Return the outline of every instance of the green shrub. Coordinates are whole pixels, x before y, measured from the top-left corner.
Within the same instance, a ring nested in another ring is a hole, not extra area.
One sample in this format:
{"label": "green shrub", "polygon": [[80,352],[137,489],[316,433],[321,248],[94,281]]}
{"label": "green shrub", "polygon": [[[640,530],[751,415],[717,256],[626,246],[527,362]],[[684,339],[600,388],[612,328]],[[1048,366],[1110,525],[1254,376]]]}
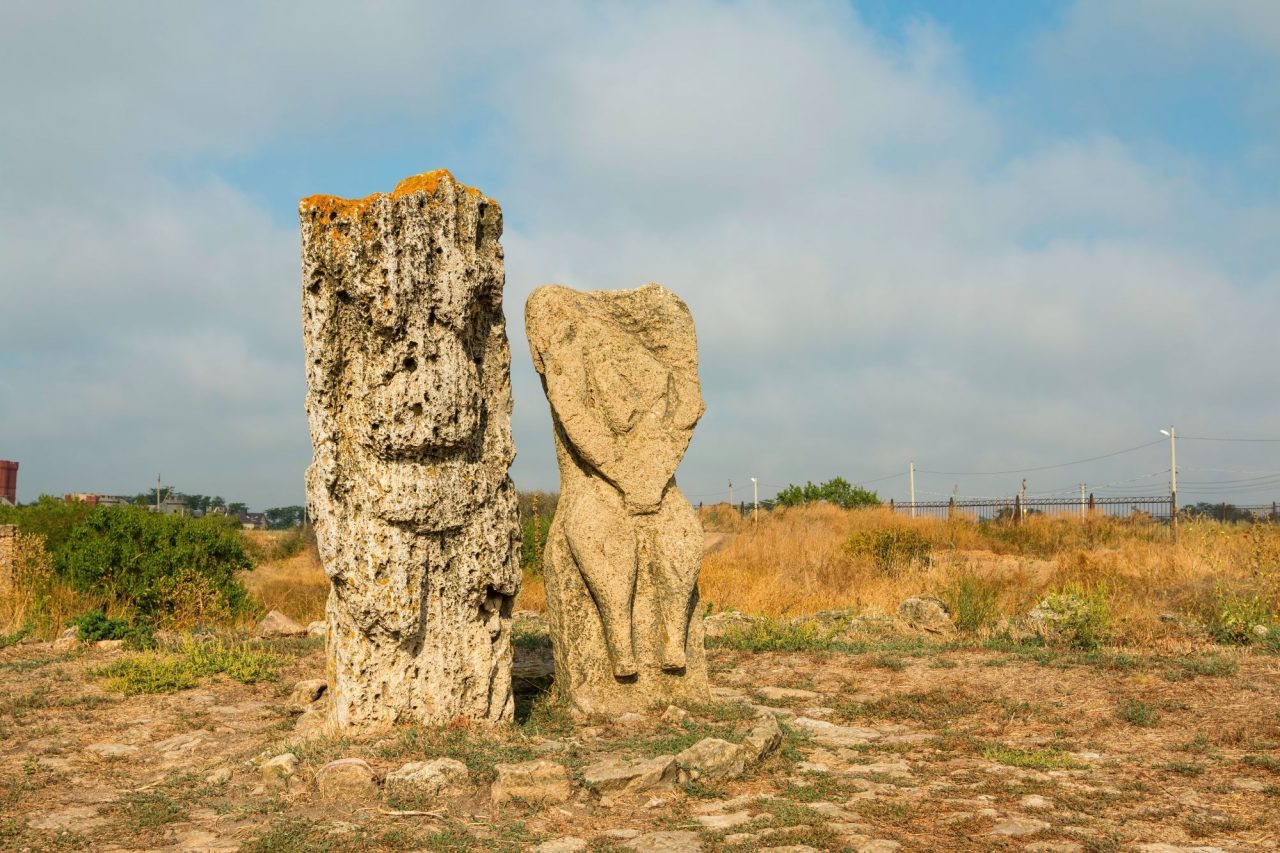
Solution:
{"label": "green shrub", "polygon": [[779,506],[795,506],[820,501],[824,501],[845,508],[864,506],[876,506],[880,504],[877,493],[851,484],[839,476],[824,483],[816,485],[808,481],[803,487],[789,484],[786,488],[778,492],[774,502]]}
{"label": "green shrub", "polygon": [[246,684],[273,679],[286,659],[257,645],[243,644],[231,645],[216,639],[197,640],[188,638],[176,647],[130,655],[94,672],[93,676],[103,679],[104,687],[129,695],[172,692],[196,686],[201,678],[222,674]]}
{"label": "green shrub", "polygon": [[1276,620],[1276,614],[1270,601],[1255,589],[1243,590],[1230,587],[1219,581],[1213,588],[1208,598],[1205,615],[1205,622],[1210,635],[1219,642],[1242,645],[1246,645],[1257,639],[1253,632],[1254,625],[1268,626]]}
{"label": "green shrub", "polygon": [[1156,708],[1139,700],[1125,699],[1119,702],[1117,706],[1117,716],[1135,726],[1140,727],[1154,727],[1159,723],[1160,715]]}
{"label": "green shrub", "polygon": [[819,651],[831,648],[836,639],[838,628],[813,621],[793,621],[763,617],[741,626],[734,626],[723,636],[709,640],[711,645],[755,652],[774,651]]}
{"label": "green shrub", "polygon": [[252,567],[239,531],[211,518],[195,519],[154,514],[138,508],[124,507],[94,510],[73,531],[62,552],[54,555],[56,571],[84,592],[108,596],[148,620],[166,616],[206,617],[240,615],[250,606],[249,596],[234,574]]}
{"label": "green shrub", "polygon": [[850,556],[870,556],[877,569],[889,576],[897,576],[916,566],[927,566],[932,560],[932,543],[918,531],[911,527],[894,525],[889,527],[855,531],[845,543],[844,550]]}
{"label": "green shrub", "polygon": [[95,642],[99,640],[123,640],[127,648],[142,649],[154,647],[154,637],[152,627],[148,623],[108,617],[100,607],[70,620],[70,624],[77,628],[79,639],[86,642]]}
{"label": "green shrub", "polygon": [[1104,583],[1090,587],[1073,582],[1046,597],[1031,614],[1032,621],[1037,624],[1046,641],[1061,643],[1077,649],[1092,650],[1100,647],[1108,635],[1111,619],[1106,587]]}
{"label": "green shrub", "polygon": [[94,510],[90,505],[78,501],[66,502],[59,498],[43,495],[35,503],[22,506],[10,506],[0,502],[0,524],[15,524],[20,532],[43,537],[45,547],[50,554],[58,554],[70,538],[75,527],[84,521]]}
{"label": "green shrub", "polygon": [[965,570],[956,575],[939,596],[947,604],[957,628],[968,631],[975,631],[994,623],[1000,618],[999,599],[1001,585],[998,580],[988,578],[970,570]]}

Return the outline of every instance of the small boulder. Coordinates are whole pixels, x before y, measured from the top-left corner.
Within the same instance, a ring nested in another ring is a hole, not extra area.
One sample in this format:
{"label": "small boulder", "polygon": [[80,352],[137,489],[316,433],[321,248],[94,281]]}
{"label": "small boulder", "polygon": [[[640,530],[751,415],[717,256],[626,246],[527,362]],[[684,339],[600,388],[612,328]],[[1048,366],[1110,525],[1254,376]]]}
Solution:
{"label": "small boulder", "polygon": [[295,724],[295,736],[303,740],[308,740],[323,735],[326,731],[328,724],[328,719],[325,713],[317,707],[313,706],[304,711],[299,717]]}
{"label": "small boulder", "polygon": [[257,635],[262,638],[283,637],[294,637],[303,636],[307,633],[307,629],[277,610],[272,610],[266,615],[257,628]]}
{"label": "small boulder", "polygon": [[725,611],[703,618],[704,631],[706,638],[719,638],[749,630],[757,620],[752,617],[732,611]]}
{"label": "small boulder", "polygon": [[1029,818],[1012,817],[996,825],[988,834],[1015,837],[1019,837],[1036,834],[1050,828],[1050,824],[1041,820]]}
{"label": "small boulder", "polygon": [[627,849],[641,853],[700,853],[702,846],[697,833],[689,831],[660,831],[641,835],[623,844]]}
{"label": "small boulder", "polygon": [[920,595],[907,598],[898,606],[898,615],[911,628],[930,633],[943,634],[956,630],[949,610],[941,599],[931,595]]}
{"label": "small boulder", "polygon": [[378,788],[375,775],[370,767],[364,760],[356,758],[344,758],[327,763],[316,772],[316,781],[321,797],[328,801],[351,803],[363,803],[375,800],[378,796]]}
{"label": "small boulder", "polygon": [[748,756],[745,750],[740,745],[716,738],[706,738],[696,743],[676,756],[676,764],[690,779],[725,780],[737,778],[743,774]]}
{"label": "small boulder", "polygon": [[754,692],[767,701],[774,702],[801,701],[810,701],[820,698],[820,694],[810,690],[772,686],[762,686],[754,688]]}
{"label": "small boulder", "polygon": [[669,705],[659,719],[664,723],[677,725],[689,719],[691,715],[686,709],[673,705]]}
{"label": "small boulder", "polygon": [[496,778],[491,787],[491,800],[496,804],[518,799],[527,802],[558,803],[570,798],[572,791],[568,771],[562,765],[546,760],[537,760],[521,763],[495,765]]}
{"label": "small boulder", "polygon": [[440,758],[426,762],[409,762],[386,776],[384,785],[388,799],[401,803],[420,803],[438,798],[447,792],[455,791],[465,785],[469,774],[466,765],[459,761],[448,758]]}
{"label": "small boulder", "polygon": [[225,784],[232,778],[233,772],[231,768],[227,767],[222,767],[217,769],[205,776],[204,781],[208,784],[214,786],[220,786]]}
{"label": "small boulder", "polygon": [[52,651],[57,652],[67,652],[75,649],[80,643],[78,627],[72,626],[64,630],[52,643]]}
{"label": "small boulder", "polygon": [[588,844],[586,840],[575,837],[566,837],[547,841],[534,848],[535,853],[577,853],[588,850]]}
{"label": "small boulder", "polygon": [[116,651],[121,649],[124,645],[124,641],[117,639],[105,639],[94,642],[95,649],[106,651]]}
{"label": "small boulder", "polygon": [[306,708],[323,696],[327,689],[327,682],[323,679],[307,679],[296,683],[289,697],[289,704],[298,707]]}
{"label": "small boulder", "polygon": [[646,760],[626,760],[615,757],[608,758],[587,767],[582,775],[587,787],[602,795],[643,791],[657,786],[675,784],[679,770],[675,757],[668,755]]}
{"label": "small boulder", "polygon": [[317,620],[309,623],[306,628],[306,634],[308,637],[319,638],[325,637],[327,633],[327,622],[324,620]]}
{"label": "small boulder", "polygon": [[264,780],[270,783],[283,783],[296,774],[299,763],[297,756],[292,753],[284,753],[265,762],[260,766],[259,770]]}
{"label": "small boulder", "polygon": [[106,758],[118,758],[135,754],[140,751],[137,746],[124,744],[112,743],[96,743],[85,747],[85,751]]}
{"label": "small boulder", "polygon": [[1251,632],[1256,639],[1265,639],[1269,636],[1270,632],[1269,628],[1265,625],[1261,624],[1256,624],[1251,627]]}

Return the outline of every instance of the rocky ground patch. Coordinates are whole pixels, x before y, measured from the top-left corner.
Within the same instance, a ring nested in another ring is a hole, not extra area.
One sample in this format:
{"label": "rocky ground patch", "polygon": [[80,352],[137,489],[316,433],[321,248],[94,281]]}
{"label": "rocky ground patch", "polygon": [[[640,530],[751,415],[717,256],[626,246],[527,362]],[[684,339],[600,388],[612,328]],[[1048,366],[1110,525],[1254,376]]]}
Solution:
{"label": "rocky ground patch", "polygon": [[1006,642],[969,643],[922,632],[782,651],[752,650],[722,639],[708,652],[715,701],[698,707],[660,707],[611,719],[574,720],[549,694],[549,654],[535,626],[519,634],[519,722],[496,730],[460,720],[447,729],[407,727],[360,740],[306,736],[306,722],[324,704],[322,639],[297,638],[225,643],[187,673],[180,648],[145,665],[126,649],[17,643],[0,652],[0,850],[338,851],[343,850],[746,851],[1039,850],[1274,850],[1280,838],[1280,656],[1218,647],[1162,653],[1117,649],[1084,653]]}

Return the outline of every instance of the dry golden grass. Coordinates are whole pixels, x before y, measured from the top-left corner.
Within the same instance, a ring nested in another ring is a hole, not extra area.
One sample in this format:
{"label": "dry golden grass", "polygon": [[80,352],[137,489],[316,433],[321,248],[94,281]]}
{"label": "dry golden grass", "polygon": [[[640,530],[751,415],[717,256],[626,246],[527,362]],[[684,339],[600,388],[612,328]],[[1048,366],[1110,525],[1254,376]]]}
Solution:
{"label": "dry golden grass", "polygon": [[[1160,617],[1167,613],[1204,618],[1235,601],[1245,601],[1273,617],[1280,609],[1280,528],[1270,525],[1226,525],[1210,521],[1184,522],[1176,544],[1165,527],[1146,520],[1033,516],[1020,525],[904,517],[883,509],[844,510],[831,506],[809,506],[762,515],[758,524],[743,524],[722,546],[706,555],[701,572],[701,599],[715,607],[776,616],[795,616],[843,608],[891,613],[906,596],[929,592],[950,600],[966,584],[988,590],[996,616],[1021,616],[1046,594],[1072,584],[1105,591],[1117,640],[1140,644],[1168,636],[1171,624]],[[886,536],[926,543],[932,557],[917,563],[886,566],[867,553],[850,552],[849,541],[861,533],[861,541],[878,541]]]}
{"label": "dry golden grass", "polygon": [[246,535],[260,555],[258,563],[252,571],[241,573],[240,580],[265,611],[278,610],[301,624],[324,618],[324,610],[329,591],[329,581],[325,574],[314,542],[308,542],[295,553],[285,556],[271,555],[290,534],[268,531],[248,531]]}
{"label": "dry golden grass", "polygon": [[0,592],[0,633],[9,634],[25,628],[34,636],[43,639],[52,639],[71,618],[97,608],[104,609],[109,616],[120,616],[119,609],[106,599],[81,593],[55,576],[51,558],[45,549],[43,536],[19,533],[15,542],[15,573]]}

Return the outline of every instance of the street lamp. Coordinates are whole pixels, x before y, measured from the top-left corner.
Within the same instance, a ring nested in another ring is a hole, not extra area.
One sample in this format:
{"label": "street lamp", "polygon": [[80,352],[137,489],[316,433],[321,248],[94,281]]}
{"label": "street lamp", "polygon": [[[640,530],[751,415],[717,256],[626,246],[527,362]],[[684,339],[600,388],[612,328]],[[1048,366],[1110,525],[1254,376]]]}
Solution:
{"label": "street lamp", "polygon": [[1160,429],[1161,433],[1170,439],[1171,476],[1170,485],[1171,493],[1170,497],[1171,527],[1172,536],[1176,541],[1177,531],[1177,505],[1176,494],[1177,490],[1176,437],[1176,430],[1172,424],[1168,429]]}

